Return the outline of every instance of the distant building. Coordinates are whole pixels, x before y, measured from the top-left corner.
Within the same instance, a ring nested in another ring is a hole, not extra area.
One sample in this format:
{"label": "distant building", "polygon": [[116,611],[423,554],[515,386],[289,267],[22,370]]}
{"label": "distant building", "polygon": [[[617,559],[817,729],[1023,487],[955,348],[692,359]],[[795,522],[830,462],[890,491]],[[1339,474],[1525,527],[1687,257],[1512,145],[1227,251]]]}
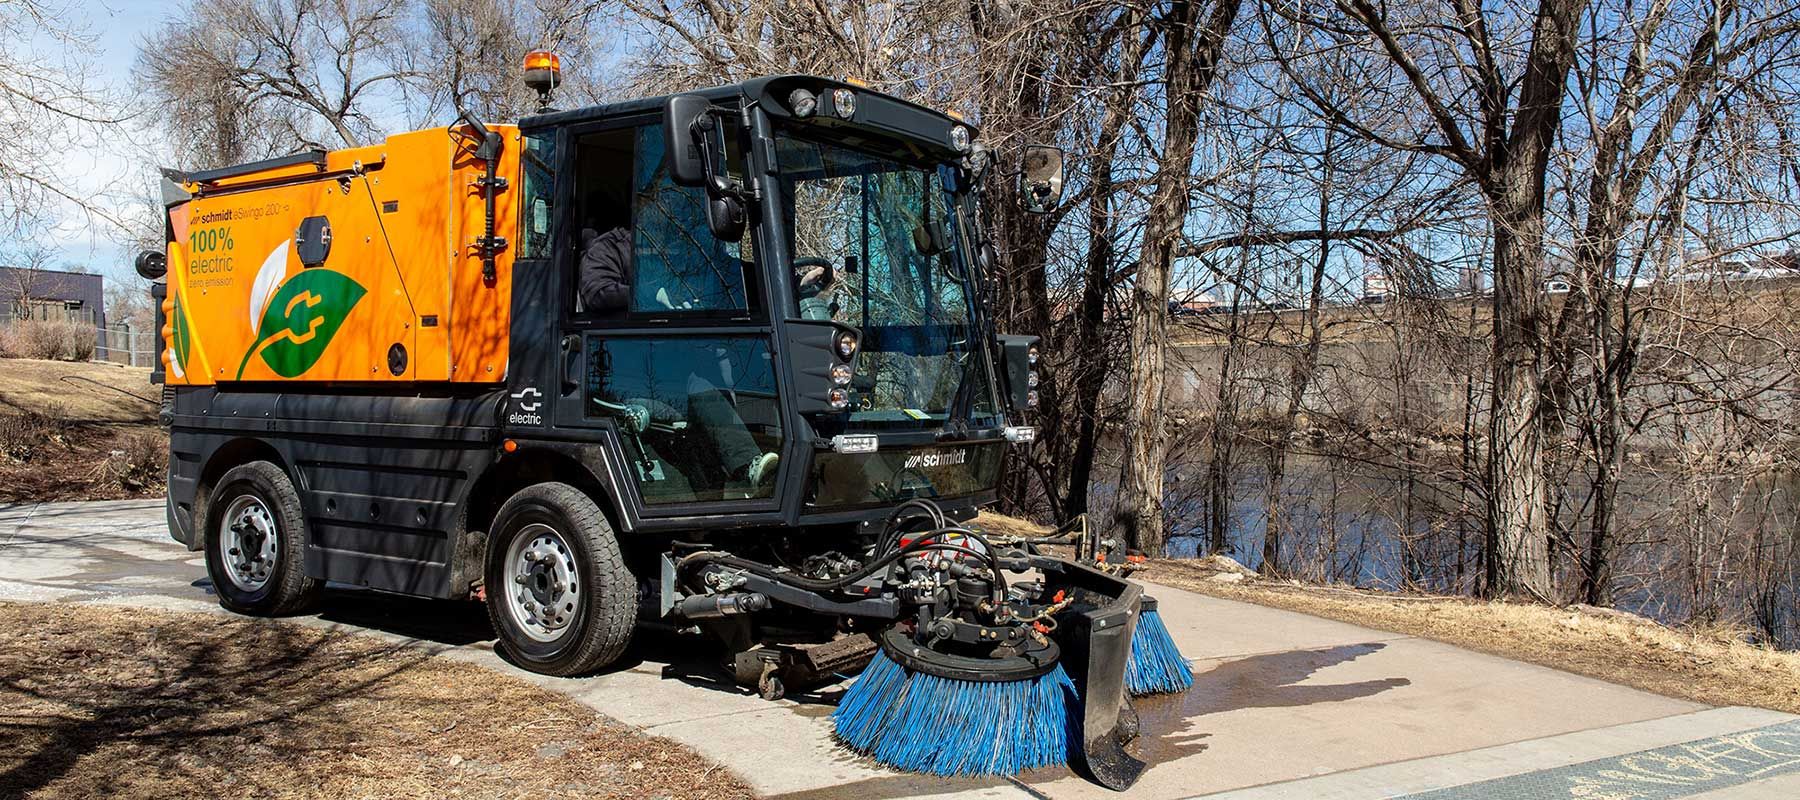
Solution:
{"label": "distant building", "polygon": [[1362,303],[1373,304],[1386,302],[1392,296],[1392,284],[1390,278],[1382,271],[1369,271],[1363,277],[1363,285],[1360,299]]}
{"label": "distant building", "polygon": [[1704,250],[1684,252],[1681,262],[1670,271],[1665,280],[1677,282],[1739,281],[1800,278],[1800,254],[1793,252],[1777,255],[1747,253],[1716,255]]}
{"label": "distant building", "polygon": [[1205,293],[1197,293],[1182,299],[1172,299],[1169,304],[1171,315],[1176,317],[1197,316],[1205,314],[1215,313],[1221,307],[1219,303],[1212,295]]}
{"label": "distant building", "polygon": [[100,329],[106,325],[103,278],[98,275],[49,270],[0,267],[0,321],[28,319],[54,321],[78,321]]}

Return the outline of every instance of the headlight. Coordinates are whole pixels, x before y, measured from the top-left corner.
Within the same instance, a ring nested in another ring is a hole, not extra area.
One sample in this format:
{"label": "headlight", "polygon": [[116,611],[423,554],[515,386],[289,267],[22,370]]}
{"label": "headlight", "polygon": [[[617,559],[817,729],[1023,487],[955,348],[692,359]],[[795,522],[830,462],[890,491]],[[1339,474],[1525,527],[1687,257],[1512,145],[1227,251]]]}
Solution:
{"label": "headlight", "polygon": [[1029,391],[1028,392],[1026,398],[1027,408],[1036,408],[1039,404],[1039,393],[1034,389]]}
{"label": "headlight", "polygon": [[842,410],[848,407],[849,403],[849,398],[848,393],[845,389],[839,388],[834,388],[830,390],[828,397],[831,407],[835,410]]}
{"label": "headlight", "polygon": [[1035,366],[1039,360],[1039,349],[1037,345],[1033,344],[1028,348],[1027,355],[1027,361],[1029,365]]}
{"label": "headlight", "polygon": [[803,88],[796,89],[788,95],[788,103],[791,111],[796,118],[809,118],[817,111],[818,101],[815,94]]}
{"label": "headlight", "polygon": [[832,91],[833,113],[840,118],[849,119],[854,115],[856,108],[856,96],[850,89],[839,88]]}
{"label": "headlight", "polygon": [[958,125],[951,130],[950,135],[951,144],[957,151],[965,153],[969,152],[972,142],[971,132],[966,126]]}
{"label": "headlight", "polygon": [[846,361],[851,359],[856,354],[858,345],[856,337],[848,332],[839,332],[836,341],[836,348],[838,356]]}
{"label": "headlight", "polygon": [[833,365],[830,369],[830,377],[834,385],[842,387],[850,384],[852,376],[852,368],[847,364],[840,363]]}
{"label": "headlight", "polygon": [[1039,374],[1034,370],[1027,373],[1028,374],[1027,384],[1029,388],[1035,389],[1039,384]]}

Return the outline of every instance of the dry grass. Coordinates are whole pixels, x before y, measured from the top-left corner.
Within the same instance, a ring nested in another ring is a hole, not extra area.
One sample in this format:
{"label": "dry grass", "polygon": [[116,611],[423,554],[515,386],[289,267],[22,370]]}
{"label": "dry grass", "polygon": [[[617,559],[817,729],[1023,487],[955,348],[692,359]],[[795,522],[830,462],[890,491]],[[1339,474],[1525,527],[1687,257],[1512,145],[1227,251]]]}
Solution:
{"label": "dry grass", "polygon": [[155,425],[157,388],[148,383],[149,371],[103,364],[14,359],[0,359],[0,502],[118,499],[161,495],[168,456],[167,432]]}
{"label": "dry grass", "polygon": [[12,414],[0,410],[0,502],[40,502],[117,499],[160,496],[164,491],[168,452],[168,433],[157,426],[112,424],[74,424],[36,413]]}
{"label": "dry grass", "polygon": [[753,795],[739,779],[682,746],[617,723],[554,693],[476,666],[434,657],[416,647],[285,623],[96,606],[0,603],[0,798],[149,798],[236,797],[426,798],[463,797],[741,798]]}
{"label": "dry grass", "polygon": [[69,423],[115,423],[154,424],[160,388],[149,383],[150,370],[89,362],[68,362],[14,358],[0,360],[0,413],[39,413]]}
{"label": "dry grass", "polygon": [[1526,603],[1490,602],[1462,598],[1397,594],[1249,579],[1234,583],[1214,579],[1222,570],[1208,561],[1156,560],[1139,575],[1151,581],[1222,598],[1259,604],[1447,643],[1490,654],[1568,671],[1665,695],[1713,705],[1743,705],[1800,713],[1800,653],[1776,651],[1747,643],[1739,631],[1716,629],[1676,629],[1620,612],[1582,607],[1559,608]]}
{"label": "dry grass", "polygon": [[1032,522],[1009,516],[990,512],[981,512],[975,521],[981,530],[1008,537],[1014,537],[1023,539],[1044,537],[1050,533],[1050,529]]}

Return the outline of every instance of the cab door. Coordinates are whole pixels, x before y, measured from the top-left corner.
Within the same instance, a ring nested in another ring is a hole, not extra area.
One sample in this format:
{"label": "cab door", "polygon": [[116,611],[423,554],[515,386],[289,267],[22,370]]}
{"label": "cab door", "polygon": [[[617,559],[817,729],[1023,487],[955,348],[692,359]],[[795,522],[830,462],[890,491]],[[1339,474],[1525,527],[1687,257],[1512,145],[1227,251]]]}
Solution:
{"label": "cab door", "polygon": [[777,511],[780,457],[787,435],[771,343],[768,301],[755,258],[758,249],[750,234],[741,243],[721,242],[707,230],[703,190],[675,186],[670,178],[658,116],[615,119],[569,129],[563,133],[566,249],[562,302],[563,396],[557,407],[557,428],[607,430],[613,470],[634,516],[643,519]]}

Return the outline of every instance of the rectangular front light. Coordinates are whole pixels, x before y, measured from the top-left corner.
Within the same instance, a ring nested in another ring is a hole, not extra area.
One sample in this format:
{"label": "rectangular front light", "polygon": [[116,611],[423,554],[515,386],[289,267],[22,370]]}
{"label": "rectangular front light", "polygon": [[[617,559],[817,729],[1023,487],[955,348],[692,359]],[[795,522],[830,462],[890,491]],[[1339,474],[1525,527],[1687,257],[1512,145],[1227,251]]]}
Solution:
{"label": "rectangular front light", "polygon": [[879,437],[875,435],[840,435],[833,436],[831,443],[833,451],[839,453],[868,453],[877,452],[879,445]]}
{"label": "rectangular front light", "polygon": [[1003,431],[1006,440],[1013,443],[1030,443],[1035,441],[1036,433],[1034,426],[1007,426]]}

